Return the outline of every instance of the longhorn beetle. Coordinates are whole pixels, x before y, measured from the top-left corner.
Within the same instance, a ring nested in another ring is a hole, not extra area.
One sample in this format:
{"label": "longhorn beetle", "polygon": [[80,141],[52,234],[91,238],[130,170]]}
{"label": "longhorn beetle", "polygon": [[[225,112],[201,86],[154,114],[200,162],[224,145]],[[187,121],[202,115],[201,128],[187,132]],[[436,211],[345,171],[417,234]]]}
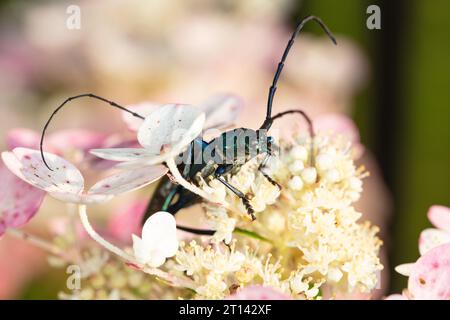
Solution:
{"label": "longhorn beetle", "polygon": [[[212,177],[220,182],[242,200],[249,215],[255,220],[254,211],[247,196],[223,178],[225,174],[237,172],[241,166],[260,154],[266,154],[263,160],[258,167],[258,171],[272,184],[279,185],[262,170],[273,151],[274,142],[272,137],[267,134],[274,121],[286,115],[296,113],[301,115],[307,122],[311,141],[310,161],[313,165],[313,144],[314,130],[311,120],[304,111],[298,109],[288,110],[272,116],[272,109],[273,101],[277,88],[277,84],[290,50],[297,36],[307,22],[314,21],[318,23],[334,44],[338,44],[330,31],[320,18],[313,16],[308,16],[299,22],[286,47],[279,63],[269,90],[265,120],[259,129],[240,128],[227,131],[223,133],[218,137],[208,142],[200,138],[193,139],[188,150],[181,156],[187,160],[177,166],[185,179],[192,183],[197,183],[198,173],[204,178]],[[147,208],[144,221],[154,212],[162,210],[175,214],[182,209],[193,205],[201,201],[200,197],[177,184],[172,183],[169,178],[165,177],[160,181],[154,194]],[[41,157],[47,168],[51,170],[45,159],[43,151],[44,136],[50,122],[57,112],[69,101],[84,97],[88,97],[100,100],[144,120],[144,117],[112,101],[93,94],[81,94],[67,99],[54,111],[45,125],[42,134],[40,143]],[[197,234],[212,235],[215,230],[203,230],[177,226],[179,229]],[[206,161],[203,155],[206,150],[210,151],[214,161]],[[194,152],[200,149],[200,153]],[[201,158],[197,159],[200,154]]]}

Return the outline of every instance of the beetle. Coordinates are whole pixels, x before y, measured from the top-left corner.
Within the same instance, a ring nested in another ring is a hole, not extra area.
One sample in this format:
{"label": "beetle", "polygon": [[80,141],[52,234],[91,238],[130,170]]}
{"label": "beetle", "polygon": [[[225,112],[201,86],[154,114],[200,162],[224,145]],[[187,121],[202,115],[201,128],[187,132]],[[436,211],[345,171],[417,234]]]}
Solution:
{"label": "beetle", "polygon": [[[228,182],[223,176],[229,173],[233,174],[244,164],[260,154],[265,153],[265,157],[258,167],[258,171],[271,183],[280,187],[274,180],[263,171],[264,166],[273,152],[274,143],[272,137],[267,134],[274,121],[286,115],[297,113],[304,117],[307,122],[310,136],[314,136],[312,121],[304,111],[297,109],[285,111],[272,116],[272,109],[273,101],[277,88],[277,84],[287,57],[296,37],[308,21],[314,21],[319,24],[334,44],[338,43],[330,31],[320,18],[309,16],[300,21],[287,44],[274,76],[272,84],[269,89],[266,113],[266,117],[259,129],[240,128],[227,131],[223,133],[218,137],[208,142],[198,138],[191,143],[190,150],[187,150],[188,156],[192,156],[191,163],[184,162],[178,166],[187,181],[195,183],[198,173],[204,178],[212,176],[223,184],[237,196],[241,199],[248,213],[254,221],[254,212],[249,200],[246,195]],[[173,184],[170,178],[164,177],[159,183],[146,211],[143,221],[155,212],[162,210],[175,214],[180,210],[200,202],[201,198],[179,185]],[[213,151],[218,149],[219,157],[213,161],[205,161],[204,157],[200,161],[195,161],[195,154],[203,155],[208,148]],[[179,229],[193,233],[209,235],[213,234],[214,230],[200,230],[178,226]],[[198,148],[202,152],[194,152]],[[312,138],[311,140],[311,149],[313,149]],[[226,157],[227,151],[231,156]],[[239,147],[243,152],[239,154]],[[312,156],[309,161],[314,161]]]}
{"label": "beetle", "polygon": [[[258,167],[258,171],[271,183],[278,186],[276,182],[262,170],[274,151],[275,144],[273,138],[267,134],[275,120],[289,114],[299,114],[306,120],[311,138],[315,135],[312,122],[305,112],[299,109],[288,110],[272,116],[272,107],[278,81],[283,69],[290,50],[297,36],[308,21],[315,21],[322,28],[334,44],[338,44],[335,38],[321,19],[312,15],[306,17],[300,21],[288,42],[277,68],[271,85],[269,89],[265,119],[259,129],[239,128],[228,130],[210,141],[205,141],[200,137],[193,140],[188,148],[180,157],[183,161],[177,167],[187,181],[196,184],[199,175],[203,178],[211,178],[216,179],[241,199],[250,217],[255,220],[254,211],[247,196],[231,184],[223,176],[227,174],[234,174],[247,162],[259,155],[266,154],[263,160]],[[143,222],[154,212],[163,210],[175,214],[180,210],[200,202],[201,198],[183,187],[172,182],[170,178],[166,176],[159,183],[148,205]],[[87,97],[105,102],[144,121],[145,117],[110,100],[91,93],[87,93],[67,98],[51,115],[44,127],[41,135],[40,148],[42,160],[49,170],[52,170],[46,162],[43,150],[44,136],[52,119],[67,103],[76,99]],[[215,230],[203,230],[177,226],[179,229],[193,233],[211,235]],[[310,162],[314,161],[311,151]],[[311,149],[313,149],[313,139],[311,139]],[[206,153],[210,157],[205,157]]]}

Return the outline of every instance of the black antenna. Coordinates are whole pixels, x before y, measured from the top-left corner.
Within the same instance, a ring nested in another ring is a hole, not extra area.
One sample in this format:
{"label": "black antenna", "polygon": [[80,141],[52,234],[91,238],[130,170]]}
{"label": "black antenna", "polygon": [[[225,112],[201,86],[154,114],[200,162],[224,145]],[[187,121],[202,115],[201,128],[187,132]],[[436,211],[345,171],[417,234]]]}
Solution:
{"label": "black antenna", "polygon": [[[288,43],[282,56],[281,60],[278,64],[276,72],[274,76],[272,84],[269,90],[267,106],[266,119],[260,129],[269,129],[273,122],[273,118],[271,118],[272,108],[273,101],[277,87],[277,83],[278,81],[284,66],[284,64],[291,48],[294,43],[295,39],[300,32],[303,28],[306,23],[310,21],[314,21],[318,23],[334,44],[337,45],[337,41],[327,26],[323,23],[321,19],[315,16],[308,16],[301,20],[297,26]],[[280,114],[276,116],[281,116]]]}
{"label": "black antenna", "polygon": [[277,114],[272,118],[270,119],[273,121],[284,116],[285,115],[290,114],[297,113],[301,114],[306,121],[308,125],[308,130],[311,137],[315,136],[314,135],[314,133],[313,124],[311,118],[302,110],[298,109],[294,109],[292,110],[288,110]]}
{"label": "black antenna", "polygon": [[289,114],[298,113],[306,120],[311,141],[310,146],[310,151],[309,162],[310,166],[314,166],[315,162],[313,154],[314,150],[314,138],[315,134],[312,120],[311,119],[303,110],[297,109],[291,109],[293,110],[288,110],[277,114],[272,118],[271,119],[272,122],[277,119],[282,117],[285,115]]}
{"label": "black antenna", "polygon": [[53,171],[46,162],[45,157],[43,150],[44,138],[46,131],[49,125],[53,118],[57,113],[60,110],[69,102],[73,100],[85,97],[90,97],[107,103],[116,108],[120,109],[133,115],[143,120],[146,118],[137,113],[130,110],[122,106],[121,106],[114,102],[94,94],[89,93],[87,94],[82,94],[75,96],[70,97],[65,100],[61,105],[57,107],[48,120],[45,125],[42,132],[41,136],[40,145],[40,149],[41,157],[46,167],[51,171]]}

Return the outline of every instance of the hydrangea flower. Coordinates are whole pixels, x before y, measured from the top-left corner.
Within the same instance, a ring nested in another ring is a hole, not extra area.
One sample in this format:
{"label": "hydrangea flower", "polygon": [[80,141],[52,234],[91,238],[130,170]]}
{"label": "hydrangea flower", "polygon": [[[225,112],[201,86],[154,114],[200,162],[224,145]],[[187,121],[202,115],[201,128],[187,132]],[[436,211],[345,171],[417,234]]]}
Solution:
{"label": "hydrangea flower", "polygon": [[402,265],[401,269],[395,268],[402,274],[408,274],[408,286],[401,295],[397,294],[388,296],[387,299],[420,300],[450,300],[450,243],[446,243],[433,248],[428,251],[415,262],[407,265]]}
{"label": "hydrangea flower", "polygon": [[428,210],[428,219],[439,229],[427,229],[422,232],[419,239],[419,249],[421,256],[415,263],[408,263],[397,266],[395,269],[398,273],[409,277],[408,282],[408,288],[404,290],[401,295],[396,294],[388,296],[387,299],[450,299],[450,209],[447,207],[434,205]]}
{"label": "hydrangea flower", "polygon": [[143,167],[137,170],[127,171],[123,171],[110,176],[98,182],[87,191],[84,191],[84,179],[80,171],[72,164],[59,156],[49,153],[45,153],[46,158],[53,171],[51,171],[44,165],[39,151],[25,148],[15,148],[12,152],[2,152],[2,158],[8,169],[18,177],[33,186],[46,192],[52,197],[65,202],[84,204],[102,202],[110,199],[116,195],[135,190],[151,183],[167,173],[167,169],[163,166],[153,166]]}

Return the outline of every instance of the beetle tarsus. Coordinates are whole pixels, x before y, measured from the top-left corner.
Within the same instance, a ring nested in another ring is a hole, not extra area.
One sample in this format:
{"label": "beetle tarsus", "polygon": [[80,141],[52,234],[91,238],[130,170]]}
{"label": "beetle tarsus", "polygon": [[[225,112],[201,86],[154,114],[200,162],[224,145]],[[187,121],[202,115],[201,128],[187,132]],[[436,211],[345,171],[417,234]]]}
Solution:
{"label": "beetle tarsus", "polygon": [[246,209],[248,215],[251,217],[252,221],[256,220],[256,216],[254,214],[254,210],[248,198],[244,196],[244,197],[241,198]]}

